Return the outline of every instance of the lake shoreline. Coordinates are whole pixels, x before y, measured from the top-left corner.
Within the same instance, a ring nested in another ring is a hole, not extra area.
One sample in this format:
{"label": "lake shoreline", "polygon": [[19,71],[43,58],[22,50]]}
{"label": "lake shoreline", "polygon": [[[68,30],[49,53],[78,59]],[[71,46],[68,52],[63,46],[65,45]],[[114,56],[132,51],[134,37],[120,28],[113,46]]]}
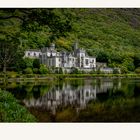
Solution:
{"label": "lake shoreline", "polygon": [[9,82],[17,82],[24,81],[22,82],[26,81],[24,82],[31,81],[46,81],[51,82],[55,80],[73,79],[80,79],[78,78],[82,79],[80,78],[84,79],[91,78],[89,79],[96,78],[140,78],[140,74],[49,74],[39,75],[33,74],[31,75],[16,75],[13,77],[12,75],[11,77],[9,76],[6,77],[6,79],[2,77],[0,78],[0,82],[8,81]]}

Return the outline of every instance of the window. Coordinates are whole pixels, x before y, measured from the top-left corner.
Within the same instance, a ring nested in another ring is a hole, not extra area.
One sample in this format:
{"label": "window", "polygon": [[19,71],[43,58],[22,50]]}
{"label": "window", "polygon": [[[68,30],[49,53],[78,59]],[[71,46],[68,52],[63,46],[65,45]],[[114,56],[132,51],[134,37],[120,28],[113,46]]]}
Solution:
{"label": "window", "polygon": [[34,56],[36,56],[36,53],[34,53]]}
{"label": "window", "polygon": [[28,53],[28,56],[30,56],[30,53]]}
{"label": "window", "polygon": [[87,90],[86,92],[86,97],[90,96],[89,95],[89,92]]}
{"label": "window", "polygon": [[89,64],[89,60],[87,59],[85,61],[87,66]]}

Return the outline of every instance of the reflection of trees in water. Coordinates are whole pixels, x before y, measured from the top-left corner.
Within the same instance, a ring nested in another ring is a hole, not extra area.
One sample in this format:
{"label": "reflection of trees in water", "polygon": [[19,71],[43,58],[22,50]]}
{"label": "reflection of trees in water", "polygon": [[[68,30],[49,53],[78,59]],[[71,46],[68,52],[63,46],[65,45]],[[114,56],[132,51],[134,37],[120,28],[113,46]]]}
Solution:
{"label": "reflection of trees in water", "polygon": [[27,93],[25,89],[25,86],[20,87],[20,86],[15,87],[17,88],[12,88],[6,89],[14,95],[14,97],[15,97],[20,100],[22,100],[26,98],[27,97]]}
{"label": "reflection of trees in water", "polygon": [[32,90],[33,96],[36,100],[37,99],[40,97],[40,87],[42,86],[33,86]]}
{"label": "reflection of trees in water", "polygon": [[138,83],[135,84],[134,93],[134,97],[136,97],[140,96],[140,84]]}
{"label": "reflection of trees in water", "polygon": [[69,80],[68,79],[67,84],[71,85],[72,90],[73,89],[77,89],[79,86],[83,86],[84,85],[84,81],[86,80],[80,79],[71,79],[73,80]]}
{"label": "reflection of trees in water", "polygon": [[[49,91],[51,86],[45,84],[39,85],[38,85],[34,83],[29,82],[27,83],[16,83],[12,84],[14,83],[7,84],[7,86],[5,88],[6,88],[5,91],[6,90],[12,93],[17,99],[22,100],[26,98],[26,99],[35,98],[36,98],[36,99],[45,94]],[[4,87],[4,86],[2,83],[0,87],[3,89],[4,89]],[[40,84],[39,82],[38,84]]]}

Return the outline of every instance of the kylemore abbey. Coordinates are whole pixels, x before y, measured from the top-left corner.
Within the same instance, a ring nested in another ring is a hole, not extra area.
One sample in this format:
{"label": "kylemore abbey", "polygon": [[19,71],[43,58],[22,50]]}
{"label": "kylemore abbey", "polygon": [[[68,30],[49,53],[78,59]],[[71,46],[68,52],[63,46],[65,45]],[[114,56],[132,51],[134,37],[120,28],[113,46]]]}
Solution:
{"label": "kylemore abbey", "polygon": [[89,72],[94,70],[96,71],[98,67],[99,66],[103,66],[99,69],[102,71],[106,73],[112,73],[113,71],[113,69],[112,68],[108,68],[104,62],[104,64],[100,63],[96,63],[96,57],[92,57],[88,55],[86,51],[82,48],[80,48],[78,47],[78,43],[76,42],[73,47],[73,51],[72,52],[68,52],[64,51],[58,52],[55,47],[55,44],[52,43],[50,46],[51,47],[45,47],[40,50],[34,49],[27,50],[24,57],[33,58],[38,58],[40,61],[40,63],[45,65],[49,67],[60,68],[64,71],[64,70],[69,73],[69,71],[70,73],[72,68],[76,68],[82,71]]}

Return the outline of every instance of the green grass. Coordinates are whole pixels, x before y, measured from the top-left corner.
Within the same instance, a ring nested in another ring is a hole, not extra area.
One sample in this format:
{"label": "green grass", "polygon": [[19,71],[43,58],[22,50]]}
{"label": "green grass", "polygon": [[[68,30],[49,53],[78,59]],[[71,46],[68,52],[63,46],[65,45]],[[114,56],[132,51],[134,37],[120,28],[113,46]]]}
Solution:
{"label": "green grass", "polygon": [[29,113],[29,112],[26,108],[19,104],[19,102],[14,98],[12,94],[6,91],[0,90],[0,122],[35,122],[37,121],[35,117]]}
{"label": "green grass", "polygon": [[140,74],[56,74],[58,75],[54,75],[59,79],[63,79],[62,80],[66,78],[94,78],[103,77],[114,78],[118,77],[129,78],[140,78]]}
{"label": "green grass", "polygon": [[[7,77],[6,80],[10,82],[10,81],[12,82],[16,81],[14,82],[19,81],[35,81],[33,80],[41,81],[39,80],[43,81],[42,80],[46,82],[48,81],[50,84],[50,82],[52,83],[57,80],[71,79],[72,77],[72,79],[75,78],[75,79],[80,78],[101,78],[105,77],[110,78],[118,78],[116,77],[121,78],[121,77],[124,78],[140,78],[140,74],[137,74],[134,73],[130,74],[31,74],[31,75],[29,74],[15,75],[14,79],[13,77]],[[4,77],[0,77],[0,81],[4,81]]]}

